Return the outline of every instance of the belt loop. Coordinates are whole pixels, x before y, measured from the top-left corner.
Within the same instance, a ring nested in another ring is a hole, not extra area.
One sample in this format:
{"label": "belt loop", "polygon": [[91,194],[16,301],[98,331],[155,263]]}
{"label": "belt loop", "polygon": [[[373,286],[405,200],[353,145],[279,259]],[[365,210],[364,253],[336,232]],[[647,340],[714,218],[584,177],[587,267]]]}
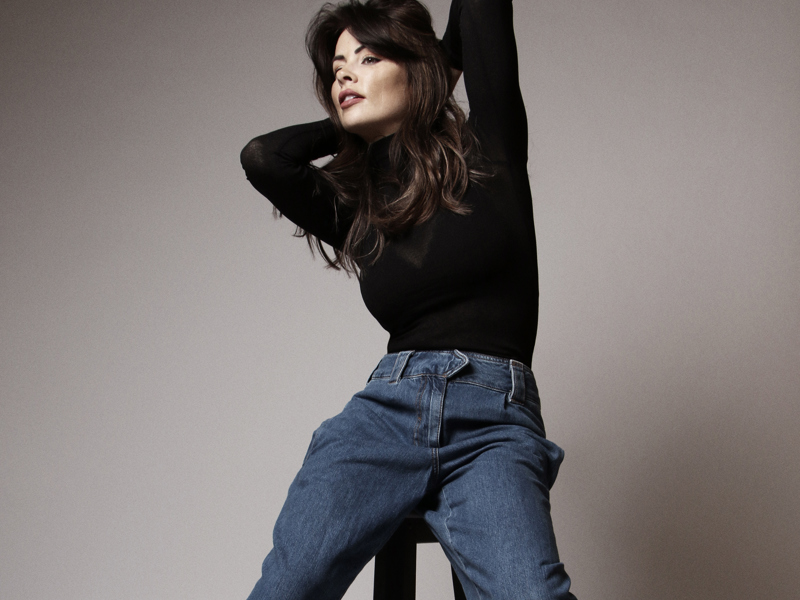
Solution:
{"label": "belt loop", "polygon": [[404,370],[410,357],[415,352],[411,351],[401,351],[396,358],[390,378],[389,383],[398,383],[402,376]]}
{"label": "belt loop", "polygon": [[525,374],[524,365],[518,361],[511,359],[510,364],[512,387],[509,398],[512,403],[520,404],[524,404],[526,399]]}

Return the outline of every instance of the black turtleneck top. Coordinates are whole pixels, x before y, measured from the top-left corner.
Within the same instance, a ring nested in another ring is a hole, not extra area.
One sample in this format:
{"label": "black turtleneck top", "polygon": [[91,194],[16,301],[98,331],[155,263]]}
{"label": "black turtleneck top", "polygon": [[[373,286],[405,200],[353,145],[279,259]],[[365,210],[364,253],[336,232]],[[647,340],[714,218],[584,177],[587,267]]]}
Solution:
{"label": "black turtleneck top", "polygon": [[[493,176],[487,182],[470,185],[462,201],[472,210],[464,216],[443,209],[399,238],[389,240],[377,262],[364,266],[359,277],[362,296],[368,309],[389,333],[388,351],[457,349],[515,359],[530,366],[536,334],[538,309],[538,276],[531,194],[527,171],[527,120],[518,80],[518,67],[511,0],[452,0],[448,28],[441,43],[453,67],[463,71],[470,109],[469,121]],[[347,234],[347,219],[338,219],[335,194],[310,161],[337,152],[336,132],[329,120],[284,128],[252,140],[242,152],[241,160],[251,184],[295,224],[336,248],[341,246]],[[390,138],[384,138],[369,146],[370,160],[374,169],[387,169]]]}

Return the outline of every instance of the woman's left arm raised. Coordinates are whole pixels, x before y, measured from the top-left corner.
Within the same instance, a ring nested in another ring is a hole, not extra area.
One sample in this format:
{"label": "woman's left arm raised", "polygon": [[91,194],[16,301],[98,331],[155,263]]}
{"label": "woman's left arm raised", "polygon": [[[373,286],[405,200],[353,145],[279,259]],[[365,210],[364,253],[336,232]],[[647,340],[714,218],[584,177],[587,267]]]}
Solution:
{"label": "woman's left arm raised", "polygon": [[491,160],[527,160],[527,118],[519,84],[518,59],[514,30],[512,0],[452,0],[447,30],[442,40],[442,46],[454,69],[463,71],[469,104],[471,125],[482,143],[483,153]]}

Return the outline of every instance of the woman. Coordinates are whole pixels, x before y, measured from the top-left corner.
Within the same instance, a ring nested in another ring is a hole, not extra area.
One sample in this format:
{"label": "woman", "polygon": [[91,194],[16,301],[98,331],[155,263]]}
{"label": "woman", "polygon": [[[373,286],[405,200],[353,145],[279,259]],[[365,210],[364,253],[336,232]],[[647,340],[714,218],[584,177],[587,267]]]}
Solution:
{"label": "woman", "polygon": [[[315,242],[331,265],[357,274],[367,307],[390,334],[388,351],[373,372],[365,389],[316,431],[274,529],[274,544],[250,599],[340,599],[351,582],[411,510],[420,511],[443,546],[470,599],[572,598],[569,580],[558,557],[549,511],[549,492],[564,453],[545,437],[535,381],[530,366],[537,325],[538,282],[531,196],[527,173],[527,126],[519,86],[511,0],[453,0],[447,30],[439,44],[426,9],[415,0],[352,0],[338,6],[326,5],[311,23],[306,44],[315,65],[316,90],[330,119],[280,130],[250,141],[241,155],[250,182]],[[463,71],[471,111],[468,122],[452,98],[453,72]],[[322,170],[311,166],[311,160],[336,155]],[[334,256],[326,255],[320,241],[334,247]]]}

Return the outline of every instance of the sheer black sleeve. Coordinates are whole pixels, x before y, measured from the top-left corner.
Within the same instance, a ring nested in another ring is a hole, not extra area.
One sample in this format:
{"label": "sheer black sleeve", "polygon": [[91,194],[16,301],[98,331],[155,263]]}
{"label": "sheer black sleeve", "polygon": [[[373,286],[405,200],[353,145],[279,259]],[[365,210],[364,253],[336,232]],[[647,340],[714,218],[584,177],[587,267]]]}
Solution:
{"label": "sheer black sleeve", "polygon": [[329,119],[322,121],[288,127],[256,138],[249,142],[241,152],[241,162],[249,181],[262,194],[284,215],[301,228],[334,247],[340,248],[346,238],[349,222],[337,213],[337,205],[333,191],[310,161],[335,153],[337,149],[337,134]]}
{"label": "sheer black sleeve", "polygon": [[482,145],[482,152],[492,161],[521,161],[527,164],[527,118],[519,85],[518,60],[513,24],[512,0],[452,0],[447,29],[442,41],[442,47],[449,58],[453,67],[463,71],[470,110],[469,120]]}

